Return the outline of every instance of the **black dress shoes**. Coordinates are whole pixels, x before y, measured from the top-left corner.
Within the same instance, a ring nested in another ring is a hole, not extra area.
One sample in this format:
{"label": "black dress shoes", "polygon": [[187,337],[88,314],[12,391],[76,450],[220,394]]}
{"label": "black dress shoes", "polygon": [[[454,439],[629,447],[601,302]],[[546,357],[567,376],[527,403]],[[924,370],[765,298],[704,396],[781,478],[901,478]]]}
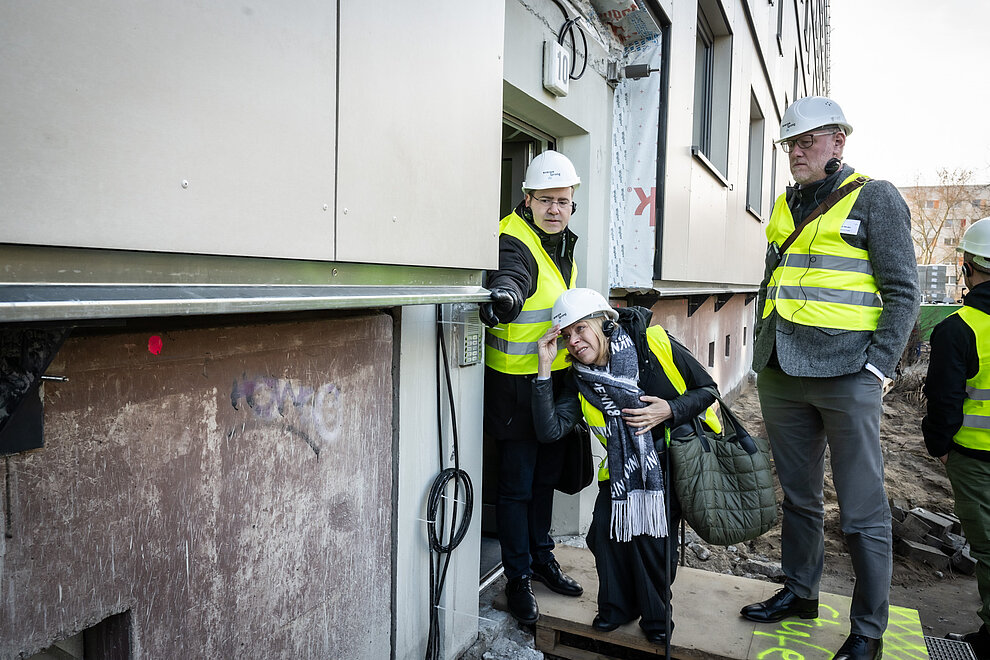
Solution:
{"label": "black dress shoes", "polygon": [[978,660],[990,660],[990,631],[985,624],[978,631],[965,634],[955,633],[949,633],[944,636],[947,639],[958,641],[964,641],[969,643]]}
{"label": "black dress shoes", "polygon": [[834,656],[832,660],[879,660],[882,658],[883,640],[866,637],[858,634],[850,634]]}
{"label": "black dress shoes", "polygon": [[592,623],[592,627],[596,630],[602,632],[610,632],[618,628],[622,624],[609,622],[602,619],[600,615],[596,615]]}
{"label": "black dress shoes", "polygon": [[539,611],[537,602],[532,588],[530,575],[508,580],[505,590],[509,612],[519,622],[525,624],[534,624],[539,618]]}
{"label": "black dress shoes", "polygon": [[661,646],[665,645],[667,640],[666,635],[664,631],[644,631],[647,640],[656,645]]}
{"label": "black dress shoes", "polygon": [[583,594],[583,587],[574,580],[563,573],[558,562],[552,558],[547,564],[532,564],[533,575],[533,579],[543,583],[551,590],[562,595],[578,597]]}
{"label": "black dress shoes", "polygon": [[797,616],[804,619],[814,619],[818,617],[818,599],[806,599],[798,597],[786,588],[779,591],[772,597],[764,601],[748,605],[742,608],[740,613],[746,619],[760,623],[769,623],[776,622],[788,617]]}

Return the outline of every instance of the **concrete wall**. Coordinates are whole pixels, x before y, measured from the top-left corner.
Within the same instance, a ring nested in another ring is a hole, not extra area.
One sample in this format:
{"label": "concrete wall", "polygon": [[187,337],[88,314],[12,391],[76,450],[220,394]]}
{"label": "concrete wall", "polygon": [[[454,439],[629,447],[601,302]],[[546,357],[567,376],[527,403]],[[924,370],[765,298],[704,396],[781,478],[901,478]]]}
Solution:
{"label": "concrete wall", "polygon": [[[0,538],[0,658],[32,653],[117,613],[130,612],[134,658],[225,657],[332,657],[377,660],[389,656],[393,543],[392,318],[383,313],[348,318],[188,329],[167,320],[138,331],[80,333],[67,341],[48,371],[70,381],[45,385],[45,448],[7,457],[2,465],[6,487],[2,511],[6,534]],[[149,352],[150,336],[164,340],[160,355]]]}
{"label": "concrete wall", "polygon": [[[747,303],[745,294],[734,295],[716,312],[716,297],[709,297],[692,315],[688,317],[688,300],[684,298],[661,299],[652,307],[653,315],[652,322],[658,324],[684,344],[713,377],[723,395],[729,395],[744,381],[751,369],[756,298]],[[726,341],[730,343],[726,352]]]}

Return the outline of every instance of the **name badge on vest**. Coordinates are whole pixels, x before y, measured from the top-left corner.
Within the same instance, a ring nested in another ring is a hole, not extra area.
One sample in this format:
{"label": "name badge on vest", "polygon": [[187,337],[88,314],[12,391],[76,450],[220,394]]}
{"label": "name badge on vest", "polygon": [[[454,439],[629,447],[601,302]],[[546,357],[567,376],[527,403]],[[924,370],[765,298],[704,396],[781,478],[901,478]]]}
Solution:
{"label": "name badge on vest", "polygon": [[840,234],[857,235],[861,224],[861,220],[848,218],[841,224],[839,231]]}

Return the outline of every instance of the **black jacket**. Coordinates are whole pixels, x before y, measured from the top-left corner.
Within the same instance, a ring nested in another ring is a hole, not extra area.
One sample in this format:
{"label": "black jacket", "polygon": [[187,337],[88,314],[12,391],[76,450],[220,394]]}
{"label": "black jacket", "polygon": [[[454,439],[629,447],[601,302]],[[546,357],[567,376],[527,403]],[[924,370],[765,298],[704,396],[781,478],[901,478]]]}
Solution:
{"label": "black jacket", "polygon": [[[716,401],[713,392],[717,386],[706,370],[680,342],[671,336],[672,352],[675,366],[684,379],[687,389],[683,394],[679,394],[664,372],[658,360],[649,347],[646,332],[651,315],[650,310],[641,307],[619,309],[619,323],[633,338],[639,360],[639,384],[646,394],[668,400],[673,416],[665,425],[673,428],[700,414]],[[542,442],[551,442],[565,436],[582,417],[577,384],[572,370],[568,369],[561,394],[554,399],[551,380],[536,381],[533,388],[533,416],[537,437]],[[663,425],[653,428],[655,442],[663,437]]]}
{"label": "black jacket", "polygon": [[[535,438],[531,412],[532,384],[535,375],[510,375],[485,367],[484,431],[496,440],[511,439],[522,440]],[[508,318],[513,319],[518,315],[525,300],[536,292],[538,267],[532,252],[517,238],[503,234],[499,239],[499,270],[488,273],[484,283],[487,288],[500,287],[514,290],[518,301]],[[534,225],[531,212],[521,203],[514,211],[526,220],[540,238],[543,247],[554,262],[565,281],[569,283],[574,264],[574,250],[578,238],[568,227],[557,234],[547,234]],[[563,380],[564,370],[554,371],[553,380],[558,391]]]}
{"label": "black jacket", "polygon": [[[947,454],[950,449],[981,460],[990,461],[990,452],[963,447],[955,444],[952,439],[963,423],[963,403],[966,397],[966,380],[975,376],[979,370],[975,332],[956,314],[948,317],[936,326],[930,337],[931,352],[928,373],[924,390],[927,398],[927,414],[922,421],[922,431],[928,452],[933,456],[939,457]],[[965,297],[965,305],[990,314],[990,281],[974,287]]]}

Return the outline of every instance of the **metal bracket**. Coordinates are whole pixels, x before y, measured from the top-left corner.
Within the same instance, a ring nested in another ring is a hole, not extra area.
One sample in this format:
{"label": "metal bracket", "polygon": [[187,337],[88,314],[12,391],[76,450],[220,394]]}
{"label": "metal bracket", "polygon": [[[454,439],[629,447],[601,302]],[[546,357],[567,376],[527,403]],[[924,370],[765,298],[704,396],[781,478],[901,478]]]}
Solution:
{"label": "metal bracket", "polygon": [[714,311],[717,312],[733,297],[734,293],[722,293],[716,295],[714,306]]}
{"label": "metal bracket", "polygon": [[750,292],[745,295],[744,305],[747,305],[758,296],[758,294],[754,292]]}
{"label": "metal bracket", "polygon": [[688,302],[688,312],[687,316],[690,318],[707,300],[711,296],[708,294],[703,294],[699,295],[691,295],[687,296]]}

